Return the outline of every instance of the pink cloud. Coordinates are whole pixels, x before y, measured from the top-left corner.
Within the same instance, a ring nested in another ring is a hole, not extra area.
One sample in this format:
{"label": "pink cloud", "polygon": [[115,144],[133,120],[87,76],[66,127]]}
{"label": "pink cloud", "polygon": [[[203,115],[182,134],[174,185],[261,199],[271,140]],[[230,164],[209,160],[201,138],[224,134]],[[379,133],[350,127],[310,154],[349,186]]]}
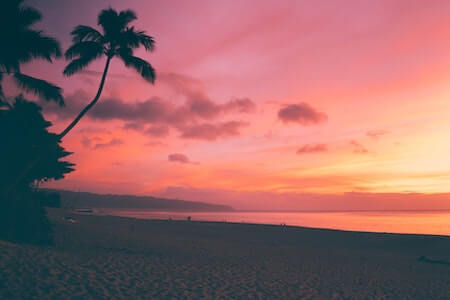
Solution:
{"label": "pink cloud", "polygon": [[326,144],[306,144],[299,148],[296,153],[299,154],[316,153],[323,152],[327,152],[328,150],[328,148]]}
{"label": "pink cloud", "polygon": [[98,143],[93,146],[93,149],[98,149],[111,147],[121,145],[124,143],[121,139],[114,138],[109,141],[105,143]]}
{"label": "pink cloud", "polygon": [[361,144],[355,140],[351,140],[350,143],[353,148],[353,153],[358,154],[367,154],[368,152],[368,150]]}
{"label": "pink cloud", "polygon": [[250,113],[255,111],[256,110],[256,106],[255,104],[251,99],[247,98],[234,98],[222,106],[223,111],[228,112]]}
{"label": "pink cloud", "polygon": [[89,137],[83,137],[81,141],[82,145],[87,148],[93,149],[94,150],[98,149],[105,148],[122,145],[124,143],[121,139],[115,138],[112,139],[106,142],[102,142],[102,139],[99,137],[87,138]]}
{"label": "pink cloud", "polygon": [[235,136],[240,134],[239,129],[247,124],[246,123],[235,121],[228,121],[215,124],[209,123],[205,123],[180,127],[181,134],[181,138],[192,139],[211,140],[209,141],[215,140],[220,137],[228,137]]}
{"label": "pink cloud", "polygon": [[279,110],[278,114],[278,118],[284,123],[290,123],[288,122],[297,123],[306,126],[306,125],[317,124],[327,121],[328,117],[325,113],[317,111],[308,104],[304,102],[297,104],[291,104],[286,106]]}
{"label": "pink cloud", "polygon": [[170,131],[169,127],[165,125],[155,125],[148,127],[144,132],[144,134],[155,137],[166,137],[168,134],[169,136]]}
{"label": "pink cloud", "polygon": [[[197,86],[197,82],[188,77],[172,74],[176,78],[174,87],[186,96],[186,100],[182,105],[176,106],[159,97],[155,97],[142,101],[129,102],[116,98],[101,99],[97,105],[85,116],[90,119],[100,121],[119,120],[125,122],[123,128],[127,130],[134,130],[155,137],[164,137],[168,135],[171,127],[181,132],[181,136],[185,138],[198,138],[208,140],[214,140],[220,137],[227,137],[239,134],[238,130],[244,123],[236,121],[228,121],[200,123],[204,121],[218,120],[227,115],[238,113],[250,114],[256,110],[256,104],[248,98],[234,98],[222,104],[217,104],[205,95],[203,91]],[[89,98],[84,90],[78,90],[67,98],[67,105],[62,109],[51,103],[42,103],[45,113],[57,115],[59,119],[71,119],[85,106]]]}
{"label": "pink cloud", "polygon": [[168,155],[168,160],[171,162],[176,162],[184,164],[189,163],[191,163],[190,162],[189,158],[185,155],[180,153],[175,153]]}
{"label": "pink cloud", "polygon": [[91,148],[94,142],[98,142],[102,140],[102,139],[98,137],[94,137],[90,138],[83,136],[83,138],[81,140],[82,145],[87,148]]}
{"label": "pink cloud", "polygon": [[144,130],[144,124],[136,122],[132,122],[128,123],[125,123],[125,126],[124,124],[123,129],[130,130],[140,131]]}
{"label": "pink cloud", "polygon": [[374,138],[372,139],[377,139],[382,136],[390,133],[390,131],[384,130],[370,130],[365,134],[369,137]]}

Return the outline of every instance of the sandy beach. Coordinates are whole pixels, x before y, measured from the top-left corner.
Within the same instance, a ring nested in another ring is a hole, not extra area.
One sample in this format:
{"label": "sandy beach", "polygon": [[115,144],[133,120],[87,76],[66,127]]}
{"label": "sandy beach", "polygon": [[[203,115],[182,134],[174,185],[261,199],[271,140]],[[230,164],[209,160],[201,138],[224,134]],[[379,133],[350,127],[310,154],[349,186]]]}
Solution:
{"label": "sandy beach", "polygon": [[[55,227],[55,245],[51,247],[20,245],[0,241],[0,299],[113,299],[118,298],[141,299],[450,299],[450,237],[434,236],[362,233],[277,226],[204,222],[140,220],[106,216],[78,215],[59,209],[53,209],[48,213]],[[69,222],[62,217],[72,216],[75,222]]]}

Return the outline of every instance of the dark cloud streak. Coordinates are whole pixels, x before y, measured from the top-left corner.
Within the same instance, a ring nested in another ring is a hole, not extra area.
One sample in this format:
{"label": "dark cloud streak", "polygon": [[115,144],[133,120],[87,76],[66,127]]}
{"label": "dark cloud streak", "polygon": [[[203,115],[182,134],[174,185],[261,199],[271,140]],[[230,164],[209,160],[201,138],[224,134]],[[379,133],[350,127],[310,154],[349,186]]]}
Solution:
{"label": "dark cloud streak", "polygon": [[280,109],[278,113],[278,118],[284,123],[298,123],[304,126],[322,123],[328,120],[328,116],[324,113],[316,110],[307,103],[302,102],[298,104],[290,104]]}
{"label": "dark cloud streak", "polygon": [[303,154],[314,153],[327,152],[328,150],[328,148],[326,144],[306,144],[304,145],[298,149],[296,153],[300,155]]}
{"label": "dark cloud streak", "polygon": [[[190,98],[182,105],[177,107],[156,97],[144,101],[130,102],[125,102],[115,98],[101,99],[97,105],[87,114],[88,119],[101,121],[118,120],[126,122],[122,128],[129,130],[134,130],[153,137],[164,137],[168,135],[171,127],[177,129],[183,138],[209,140],[215,140],[220,137],[227,137],[239,135],[239,130],[245,123],[240,121],[210,122],[229,113],[250,113],[256,110],[255,104],[249,98],[235,98],[223,104],[217,104],[200,94],[198,98]],[[89,99],[84,91],[79,90],[66,99],[67,107],[61,108],[47,103],[43,103],[45,113],[55,114],[62,120],[70,120],[83,109]]]}
{"label": "dark cloud streak", "polygon": [[124,144],[122,140],[117,138],[114,138],[107,142],[99,142],[103,140],[102,139],[98,137],[89,138],[87,137],[83,137],[81,141],[82,145],[87,148],[95,150],[105,148],[117,146]]}
{"label": "dark cloud streak", "polygon": [[184,164],[190,163],[190,162],[189,158],[185,155],[180,153],[174,153],[169,155],[168,156],[168,161],[171,162],[176,162]]}
{"label": "dark cloud streak", "polygon": [[240,134],[239,129],[247,124],[243,122],[233,121],[232,121],[215,124],[205,123],[186,126],[179,128],[181,132],[181,138],[190,139],[197,139],[213,141],[219,138],[235,136]]}
{"label": "dark cloud streak", "polygon": [[169,127],[165,125],[155,125],[147,128],[144,132],[144,134],[155,137],[166,137],[168,134],[169,136],[170,131]]}

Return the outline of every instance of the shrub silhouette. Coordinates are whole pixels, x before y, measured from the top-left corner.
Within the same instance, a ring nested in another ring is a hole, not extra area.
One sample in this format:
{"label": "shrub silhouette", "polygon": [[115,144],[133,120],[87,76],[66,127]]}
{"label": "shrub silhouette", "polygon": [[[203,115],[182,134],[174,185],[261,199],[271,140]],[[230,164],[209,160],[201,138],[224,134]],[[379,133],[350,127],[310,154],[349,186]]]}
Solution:
{"label": "shrub silhouette", "polygon": [[61,146],[57,135],[47,130],[51,123],[45,120],[41,112],[41,107],[35,103],[25,100],[22,96],[18,96],[13,104],[0,110],[0,166],[0,190],[9,185],[15,180],[23,168],[38,156],[42,157],[29,173],[16,185],[14,189],[0,195],[0,238],[17,242],[48,243],[52,241],[50,225],[46,217],[44,206],[46,202],[55,204],[59,201],[48,197],[41,192],[37,192],[35,187],[41,182],[53,179],[60,179],[73,170],[74,164],[60,160],[70,154]]}

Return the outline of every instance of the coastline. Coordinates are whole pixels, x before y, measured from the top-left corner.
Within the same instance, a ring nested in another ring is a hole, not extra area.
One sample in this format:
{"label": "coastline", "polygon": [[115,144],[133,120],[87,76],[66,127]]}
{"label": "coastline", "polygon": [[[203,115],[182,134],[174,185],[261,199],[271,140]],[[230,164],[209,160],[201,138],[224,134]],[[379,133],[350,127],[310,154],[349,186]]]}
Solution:
{"label": "coastline", "polygon": [[213,211],[205,212],[129,209],[112,209],[105,208],[96,210],[95,214],[153,220],[187,220],[188,216],[192,220],[198,221],[274,225],[284,225],[296,227],[337,230],[360,232],[408,234],[450,236],[450,211],[338,211],[279,212],[275,211],[239,211],[227,212]]}
{"label": "coastline", "polygon": [[[242,298],[265,299],[287,299],[310,298],[337,299],[417,298],[422,299],[445,299],[449,297],[450,267],[444,263],[450,261],[450,236],[369,233],[272,225],[185,221],[143,220],[121,217],[74,214],[64,209],[49,209],[49,215],[55,229],[55,245],[51,247],[41,247],[26,245],[18,245],[0,241],[0,299],[21,298],[41,299],[50,298],[84,297],[99,298],[157,298],[195,299],[202,298],[219,299]],[[69,222],[65,218],[72,218],[74,222]]]}

